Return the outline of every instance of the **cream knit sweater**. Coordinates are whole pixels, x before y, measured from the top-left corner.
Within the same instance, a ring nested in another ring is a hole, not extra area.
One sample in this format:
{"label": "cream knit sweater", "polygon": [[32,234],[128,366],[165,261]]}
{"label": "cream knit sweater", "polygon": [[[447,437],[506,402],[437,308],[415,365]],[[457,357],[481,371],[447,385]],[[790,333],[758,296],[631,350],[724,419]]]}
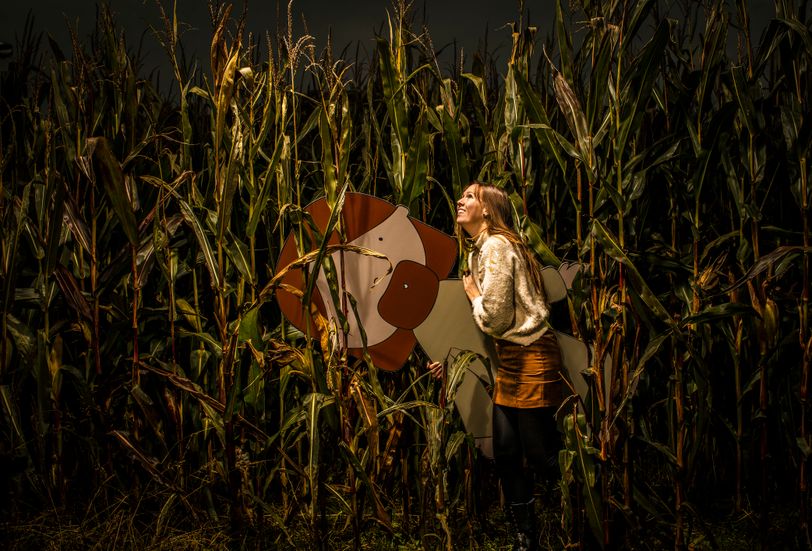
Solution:
{"label": "cream knit sweater", "polygon": [[484,231],[477,239],[469,257],[469,267],[482,295],[472,300],[474,320],[483,332],[493,337],[526,346],[534,342],[547,330],[548,324],[549,308],[543,293],[536,291],[522,257],[507,239],[498,235],[489,235]]}

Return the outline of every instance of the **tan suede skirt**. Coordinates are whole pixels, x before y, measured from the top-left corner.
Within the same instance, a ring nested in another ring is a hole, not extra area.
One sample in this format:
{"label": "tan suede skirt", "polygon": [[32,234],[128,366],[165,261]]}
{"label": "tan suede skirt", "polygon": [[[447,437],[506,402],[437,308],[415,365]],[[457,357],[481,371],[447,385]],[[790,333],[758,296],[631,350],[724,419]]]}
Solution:
{"label": "tan suede skirt", "polygon": [[500,362],[496,377],[493,400],[495,404],[508,407],[527,408],[559,406],[563,399],[563,383],[561,373],[561,357],[557,340],[552,331],[547,331],[538,340],[526,346],[503,340],[495,340],[496,351]]}

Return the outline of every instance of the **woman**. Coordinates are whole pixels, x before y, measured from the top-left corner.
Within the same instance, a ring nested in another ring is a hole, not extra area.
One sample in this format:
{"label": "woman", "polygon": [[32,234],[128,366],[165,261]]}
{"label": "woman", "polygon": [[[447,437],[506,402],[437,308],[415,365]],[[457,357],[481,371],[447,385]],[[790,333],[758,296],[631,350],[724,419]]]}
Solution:
{"label": "woman", "polygon": [[[465,291],[472,304],[474,320],[483,332],[493,337],[499,361],[493,395],[493,444],[496,467],[509,513],[517,530],[516,550],[537,549],[537,533],[533,494],[533,476],[525,473],[523,458],[539,474],[549,478],[556,469],[560,438],[553,415],[563,399],[563,384],[560,373],[560,352],[554,335],[547,325],[549,309],[545,296],[540,266],[514,229],[511,204],[506,192],[492,185],[475,181],[466,188],[457,204],[456,221],[473,245],[463,283]],[[434,362],[426,366],[434,377],[442,377],[443,363]]]}

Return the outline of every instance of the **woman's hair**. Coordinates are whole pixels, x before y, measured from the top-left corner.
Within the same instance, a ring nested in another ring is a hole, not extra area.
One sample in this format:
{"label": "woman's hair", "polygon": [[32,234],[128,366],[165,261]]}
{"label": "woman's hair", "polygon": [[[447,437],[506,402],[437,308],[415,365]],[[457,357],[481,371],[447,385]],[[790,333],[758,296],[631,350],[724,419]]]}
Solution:
{"label": "woman's hair", "polygon": [[502,189],[488,183],[474,181],[469,184],[475,186],[475,194],[486,212],[485,220],[488,233],[492,235],[501,235],[511,243],[523,259],[535,288],[539,292],[543,294],[544,290],[541,268],[535,256],[523,240],[515,228],[513,217],[513,209],[508,194]]}

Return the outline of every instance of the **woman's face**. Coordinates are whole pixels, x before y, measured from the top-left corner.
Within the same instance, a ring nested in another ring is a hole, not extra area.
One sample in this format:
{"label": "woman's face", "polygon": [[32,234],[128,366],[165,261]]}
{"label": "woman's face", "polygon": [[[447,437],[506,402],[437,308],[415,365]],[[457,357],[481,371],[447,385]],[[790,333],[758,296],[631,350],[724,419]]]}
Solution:
{"label": "woman's face", "polygon": [[461,198],[457,202],[456,221],[470,237],[477,234],[486,227],[485,215],[486,211],[484,208],[477,195],[477,185],[470,185],[464,191]]}

